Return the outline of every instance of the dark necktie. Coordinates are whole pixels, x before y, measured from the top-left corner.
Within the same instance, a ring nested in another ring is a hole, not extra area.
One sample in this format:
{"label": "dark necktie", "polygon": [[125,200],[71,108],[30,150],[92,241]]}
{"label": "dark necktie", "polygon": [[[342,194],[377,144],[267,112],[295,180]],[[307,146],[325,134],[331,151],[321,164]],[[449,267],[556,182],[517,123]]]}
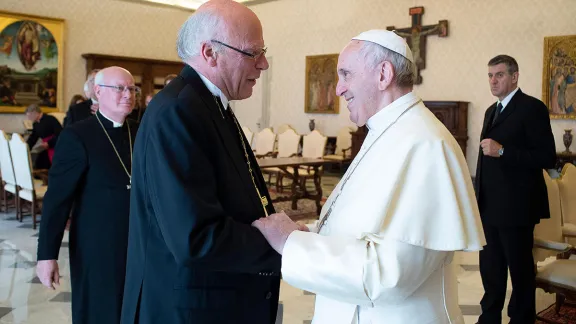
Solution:
{"label": "dark necktie", "polygon": [[494,123],[495,123],[497,119],[500,114],[503,107],[502,103],[498,103],[497,107],[496,108],[496,112],[495,110],[494,116],[492,121],[492,125],[494,125]]}

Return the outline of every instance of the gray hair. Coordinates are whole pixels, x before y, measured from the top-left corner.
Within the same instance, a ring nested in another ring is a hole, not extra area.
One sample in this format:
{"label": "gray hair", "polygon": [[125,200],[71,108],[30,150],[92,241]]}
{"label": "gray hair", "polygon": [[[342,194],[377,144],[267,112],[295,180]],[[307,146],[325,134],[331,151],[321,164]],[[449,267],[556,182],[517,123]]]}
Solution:
{"label": "gray hair", "polygon": [[99,70],[94,77],[94,79],[92,83],[93,86],[99,84],[103,83],[104,79],[104,74],[103,70]]}
{"label": "gray hair", "polygon": [[25,109],[25,113],[30,113],[35,112],[40,113],[42,112],[40,106],[37,104],[31,104]]}
{"label": "gray hair", "polygon": [[[184,61],[200,54],[202,41],[203,42],[209,41],[213,39],[223,42],[227,42],[228,40],[226,33],[222,32],[226,29],[223,19],[215,13],[210,11],[202,11],[194,14],[189,17],[179,30],[177,38],[177,50],[179,57]],[[222,47],[217,44],[213,43],[212,46],[217,53]]]}
{"label": "gray hair", "polygon": [[399,87],[409,87],[413,86],[415,78],[414,71],[414,64],[403,56],[380,45],[366,41],[360,50],[360,54],[364,59],[368,68],[375,69],[378,65],[384,61],[390,62],[394,69],[395,74],[394,79],[395,85]]}

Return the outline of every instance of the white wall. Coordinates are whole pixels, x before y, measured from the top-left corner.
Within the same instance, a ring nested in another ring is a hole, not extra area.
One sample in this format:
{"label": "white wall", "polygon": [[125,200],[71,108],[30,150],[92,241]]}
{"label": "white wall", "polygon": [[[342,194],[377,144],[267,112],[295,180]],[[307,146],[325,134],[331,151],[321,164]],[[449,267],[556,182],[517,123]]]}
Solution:
{"label": "white wall", "polygon": [[[0,10],[49,17],[65,19],[64,72],[64,100],[66,107],[74,93],[83,94],[82,90],[85,79],[85,60],[80,56],[84,53],[91,53],[171,60],[179,60],[175,47],[175,42],[178,29],[190,14],[184,11],[162,7],[144,5],[125,1],[108,0],[0,0]],[[0,114],[0,128],[10,132],[22,131],[23,114]]]}
{"label": "white wall", "polygon": [[[410,26],[409,7],[425,6],[424,24],[435,24],[439,20],[448,19],[450,29],[448,38],[429,37],[427,47],[427,68],[421,72],[425,82],[414,89],[424,100],[454,100],[469,101],[469,139],[467,156],[471,171],[474,175],[482,120],[485,109],[495,100],[490,94],[487,82],[487,60],[498,54],[504,53],[514,56],[520,64],[520,85],[524,92],[540,98],[542,90],[541,85],[544,36],[576,34],[576,0],[419,0],[396,0],[392,1],[372,0],[280,0],[252,7],[262,20],[269,56],[275,57],[268,78],[272,80],[269,93],[261,95],[270,99],[270,126],[290,123],[301,133],[307,133],[309,118],[316,119],[317,128],[327,135],[334,136],[341,127],[354,125],[349,121],[345,101],[340,101],[340,115],[304,114],[305,56],[310,55],[339,53],[351,37],[365,30],[393,25],[401,28]],[[66,19],[66,35],[64,73],[65,103],[76,93],[81,93],[85,75],[85,62],[81,57],[82,52],[176,60],[175,39],[177,30],[190,13],[177,10],[114,0],[1,0],[0,10],[4,10]],[[253,109],[260,111],[261,107],[255,101],[234,103],[234,107],[240,120],[255,125]],[[0,127],[9,132],[21,130],[21,116],[1,114]],[[575,128],[575,121],[552,121],[558,151],[563,150],[562,135],[564,128]]]}
{"label": "white wall", "polygon": [[[351,37],[365,30],[395,25],[398,29],[411,25],[408,9],[414,6],[425,6],[423,22],[426,26],[444,19],[449,20],[449,38],[429,37],[427,45],[427,67],[422,72],[423,84],[414,89],[424,100],[442,100],[469,101],[469,136],[467,158],[471,171],[474,175],[482,121],[486,108],[495,101],[489,90],[487,76],[487,61],[495,55],[506,53],[516,58],[520,66],[520,86],[525,93],[541,98],[542,89],[543,39],[547,36],[576,34],[576,0],[422,0],[396,0],[392,1],[368,0],[281,0],[252,7],[263,22],[265,39],[270,55],[274,57],[271,91],[271,126],[287,123],[294,125],[298,132],[308,133],[308,119],[314,118],[320,131],[334,137],[340,127],[350,125],[345,102],[341,101],[339,115],[304,114],[305,56],[310,55],[339,53]],[[575,128],[575,121],[552,121],[558,151],[563,151],[562,136],[564,128]],[[237,114],[242,118],[242,109],[237,109]]]}

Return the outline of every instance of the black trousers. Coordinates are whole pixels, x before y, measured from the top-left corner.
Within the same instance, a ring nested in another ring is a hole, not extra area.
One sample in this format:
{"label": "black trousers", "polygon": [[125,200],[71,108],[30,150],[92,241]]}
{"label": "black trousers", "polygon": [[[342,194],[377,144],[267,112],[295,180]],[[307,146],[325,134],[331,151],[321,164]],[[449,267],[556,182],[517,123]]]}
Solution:
{"label": "black trousers", "polygon": [[535,274],[534,261],[532,253],[534,225],[523,227],[499,227],[483,224],[487,244],[480,253],[480,271],[485,293],[481,301],[482,313],[479,319],[480,324],[502,324],[502,310],[505,303],[507,285],[508,269],[510,272],[513,290],[508,307],[508,315],[511,319],[510,324],[535,324]]}

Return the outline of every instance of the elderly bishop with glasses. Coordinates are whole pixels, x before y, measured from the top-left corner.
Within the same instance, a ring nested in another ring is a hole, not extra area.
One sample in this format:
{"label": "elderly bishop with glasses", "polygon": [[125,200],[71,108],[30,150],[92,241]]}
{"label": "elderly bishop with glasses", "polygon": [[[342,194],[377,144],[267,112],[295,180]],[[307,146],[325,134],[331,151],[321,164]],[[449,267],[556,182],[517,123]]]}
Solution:
{"label": "elderly bishop with glasses", "polygon": [[250,97],[261,72],[269,67],[265,54],[262,27],[256,15],[238,2],[221,0],[204,3],[180,28],[177,43],[178,53],[186,65],[179,75],[152,99],[142,120],[135,146],[127,269],[122,316],[122,323],[171,323],[219,324],[234,323],[269,324],[276,322],[280,277],[280,257],[257,229],[251,226],[252,222],[275,212],[256,160],[236,118],[228,104],[232,100],[241,100]]}
{"label": "elderly bishop with glasses", "polygon": [[70,278],[72,293],[72,320],[74,324],[112,324],[120,322],[120,318],[127,252],[133,146],[138,124],[126,118],[134,108],[136,94],[141,90],[134,86],[134,79],[127,70],[117,67],[110,67],[96,73],[94,91],[99,103],[99,110],[92,116],[66,127],[60,134],[49,175],[49,187],[44,199],[38,244],[37,274],[43,284],[52,289],[60,284],[60,275],[68,276],[60,270],[57,262],[64,233],[71,210],[73,210],[69,230]]}

